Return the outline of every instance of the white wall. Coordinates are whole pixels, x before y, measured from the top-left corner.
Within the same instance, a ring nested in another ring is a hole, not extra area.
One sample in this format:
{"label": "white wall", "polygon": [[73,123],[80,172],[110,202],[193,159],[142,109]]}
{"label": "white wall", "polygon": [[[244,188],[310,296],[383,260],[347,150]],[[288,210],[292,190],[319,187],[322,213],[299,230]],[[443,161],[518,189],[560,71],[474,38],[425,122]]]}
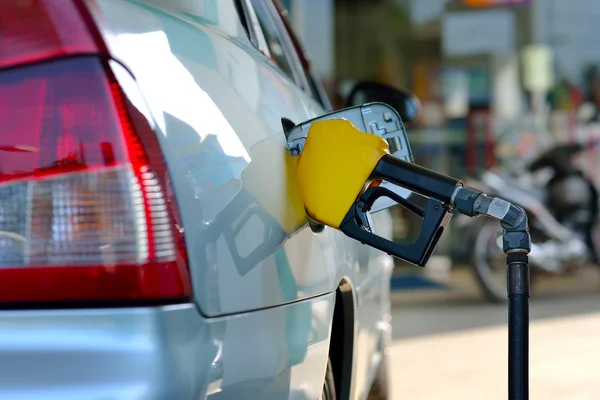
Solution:
{"label": "white wall", "polygon": [[523,110],[519,73],[520,69],[519,59],[517,54],[497,54],[492,57],[492,61],[493,91],[493,108],[495,115],[505,120],[514,120],[520,115]]}
{"label": "white wall", "polygon": [[444,11],[447,0],[395,0],[404,5],[409,4],[412,21],[418,24],[426,22],[430,20],[436,19],[441,17]]}
{"label": "white wall", "polygon": [[560,70],[572,79],[579,82],[581,78],[582,68],[589,62],[600,62],[600,48],[597,44],[600,37],[600,0],[537,0],[540,7],[538,15],[539,21],[540,33],[544,42],[555,47],[555,59]]}

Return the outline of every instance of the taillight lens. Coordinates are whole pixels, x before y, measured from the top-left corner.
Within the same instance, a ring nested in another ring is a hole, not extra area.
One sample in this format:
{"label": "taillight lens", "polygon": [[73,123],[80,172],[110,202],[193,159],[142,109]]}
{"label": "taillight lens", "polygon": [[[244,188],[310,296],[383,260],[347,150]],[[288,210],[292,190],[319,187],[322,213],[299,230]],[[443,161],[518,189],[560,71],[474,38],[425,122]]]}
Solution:
{"label": "taillight lens", "polygon": [[101,61],[92,57],[69,59],[0,72],[0,302],[130,300],[180,298],[189,296],[191,291],[185,256],[181,243],[181,233],[174,229],[177,211],[174,203],[168,204],[165,189],[167,172],[157,139],[143,118],[130,104]]}
{"label": "taillight lens", "polygon": [[[128,101],[103,61],[92,56],[73,58],[86,55],[108,55],[103,41],[82,0],[16,0],[0,2],[0,304],[17,303],[187,299],[191,291],[183,234],[175,225],[179,217],[175,202],[168,202],[166,196],[167,170],[156,136],[142,115]],[[71,58],[52,62],[65,56]]]}
{"label": "taillight lens", "polygon": [[87,22],[89,15],[83,6],[83,2],[76,0],[2,0],[0,4],[0,68],[34,62],[46,59],[79,54],[89,54],[104,52],[105,47],[96,30]]}

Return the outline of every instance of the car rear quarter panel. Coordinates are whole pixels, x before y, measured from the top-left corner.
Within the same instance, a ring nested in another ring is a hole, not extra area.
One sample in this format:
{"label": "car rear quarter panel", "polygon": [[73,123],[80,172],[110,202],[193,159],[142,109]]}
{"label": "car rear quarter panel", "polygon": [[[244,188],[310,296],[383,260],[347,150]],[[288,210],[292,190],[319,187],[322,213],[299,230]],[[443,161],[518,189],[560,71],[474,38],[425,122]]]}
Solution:
{"label": "car rear quarter panel", "polygon": [[[302,223],[291,227],[282,222],[291,220],[289,206],[297,195],[295,179],[290,179],[285,140],[281,123],[282,116],[298,123],[313,116],[303,99],[304,94],[265,59],[246,38],[231,1],[207,2],[175,1],[169,2],[144,2],[117,0],[98,0],[100,18],[104,20],[111,54],[134,75],[166,155],[176,196],[182,217],[196,299],[203,313],[209,316],[228,314],[278,305],[334,290],[338,285],[342,268],[350,275],[353,271],[353,254],[346,251],[345,238],[331,229],[316,235],[305,225],[306,217],[302,214]],[[213,4],[215,10],[196,9],[202,5]],[[127,74],[115,67],[119,78]],[[133,93],[132,85],[121,84]],[[236,230],[241,219],[243,229]]]}

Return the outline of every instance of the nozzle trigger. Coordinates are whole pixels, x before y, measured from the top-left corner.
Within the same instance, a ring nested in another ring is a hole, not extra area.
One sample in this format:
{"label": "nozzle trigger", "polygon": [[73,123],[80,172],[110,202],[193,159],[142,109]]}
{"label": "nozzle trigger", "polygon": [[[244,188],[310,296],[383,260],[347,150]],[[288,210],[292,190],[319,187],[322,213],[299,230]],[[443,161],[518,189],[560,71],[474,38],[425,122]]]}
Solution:
{"label": "nozzle trigger", "polygon": [[389,198],[397,203],[402,205],[420,217],[423,218],[425,214],[425,211],[411,202],[394,192],[381,186],[371,188],[364,192],[360,198],[365,205],[369,207],[364,210],[369,211],[377,199],[384,197]]}
{"label": "nozzle trigger", "polygon": [[[419,266],[424,266],[431,255],[445,227],[449,221],[452,213],[443,203],[430,197],[424,210],[388,189],[383,187],[375,187],[367,190],[359,197],[340,225],[340,230],[345,234],[363,243],[383,251],[388,254]],[[423,226],[420,236],[413,244],[402,246],[389,240],[372,233],[368,221],[367,215],[375,201],[381,197],[388,197],[423,219]]]}

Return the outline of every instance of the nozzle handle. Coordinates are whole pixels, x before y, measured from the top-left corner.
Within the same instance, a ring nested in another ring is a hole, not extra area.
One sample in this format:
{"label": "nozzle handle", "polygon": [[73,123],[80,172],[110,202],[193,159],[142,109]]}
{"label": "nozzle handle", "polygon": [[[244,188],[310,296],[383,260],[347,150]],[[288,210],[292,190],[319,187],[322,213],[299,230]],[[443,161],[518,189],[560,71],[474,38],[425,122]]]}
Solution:
{"label": "nozzle handle", "polygon": [[379,179],[390,182],[427,197],[436,199],[447,205],[451,205],[457,186],[462,186],[462,181],[436,172],[418,165],[404,161],[391,155],[385,155],[379,161],[371,175],[372,179]]}
{"label": "nozzle handle", "polygon": [[[427,262],[452,215],[450,210],[441,202],[429,197],[425,211],[388,189],[381,187],[375,187],[369,189],[357,200],[340,225],[340,229],[344,234],[361,242],[418,266],[424,266]],[[415,242],[409,245],[401,245],[372,233],[366,215],[375,201],[381,197],[387,197],[403,205],[414,213],[423,218],[423,225],[420,236]]]}

